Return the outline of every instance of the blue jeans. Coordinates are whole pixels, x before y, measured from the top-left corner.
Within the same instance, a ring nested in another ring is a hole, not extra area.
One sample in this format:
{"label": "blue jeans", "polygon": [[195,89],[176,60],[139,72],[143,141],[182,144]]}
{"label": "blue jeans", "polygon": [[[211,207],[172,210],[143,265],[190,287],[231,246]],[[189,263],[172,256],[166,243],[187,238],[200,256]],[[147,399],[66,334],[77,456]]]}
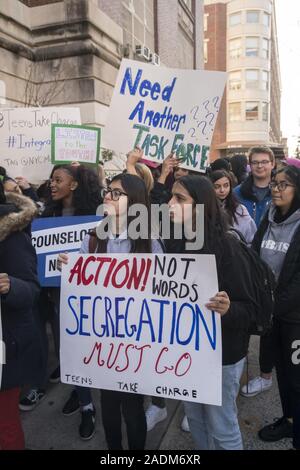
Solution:
{"label": "blue jeans", "polygon": [[240,379],[244,368],[245,358],[232,365],[227,365],[222,367],[222,406],[217,406],[191,402],[184,402],[185,412],[187,416],[190,428],[197,450],[243,450],[242,438],[238,422],[236,400],[239,391],[240,383]]}

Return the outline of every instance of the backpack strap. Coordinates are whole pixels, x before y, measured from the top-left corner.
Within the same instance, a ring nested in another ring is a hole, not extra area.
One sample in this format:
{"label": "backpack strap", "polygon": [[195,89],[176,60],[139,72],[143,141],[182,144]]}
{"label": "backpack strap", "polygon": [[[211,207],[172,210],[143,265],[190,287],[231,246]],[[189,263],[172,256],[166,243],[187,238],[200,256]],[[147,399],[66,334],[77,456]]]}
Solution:
{"label": "backpack strap", "polygon": [[227,232],[228,233],[229,233],[239,240],[239,241],[243,243],[247,246],[248,245],[245,238],[242,233],[238,230],[232,227],[231,226]]}

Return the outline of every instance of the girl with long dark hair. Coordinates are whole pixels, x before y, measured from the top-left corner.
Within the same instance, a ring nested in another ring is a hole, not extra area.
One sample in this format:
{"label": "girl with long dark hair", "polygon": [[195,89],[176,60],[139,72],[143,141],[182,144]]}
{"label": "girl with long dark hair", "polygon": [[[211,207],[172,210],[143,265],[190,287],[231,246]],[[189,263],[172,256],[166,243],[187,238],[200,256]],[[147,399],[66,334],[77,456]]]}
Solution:
{"label": "girl with long dark hair", "polygon": [[[110,225],[111,229],[104,238],[98,238],[98,230],[85,238],[82,245],[81,253],[160,253],[164,251],[159,240],[151,239],[150,208],[149,196],[144,182],[139,176],[123,173],[114,177],[108,187],[103,190],[105,219],[103,223],[107,223],[107,218],[113,219],[113,223]],[[117,391],[101,390],[101,399],[102,417],[108,449],[113,450],[122,449],[121,414],[124,418],[127,430],[129,450],[143,449],[145,445],[147,429],[146,420],[143,404],[145,398],[141,395]],[[131,238],[128,229],[133,218],[128,215],[128,211],[133,204],[139,204],[145,208],[148,219],[145,223],[144,234],[136,239]],[[68,263],[68,254],[61,254],[58,260],[62,263]]]}
{"label": "girl with long dark hair", "polygon": [[251,292],[251,275],[247,261],[242,254],[242,248],[239,241],[231,234],[227,233],[227,224],[219,204],[212,184],[207,178],[200,176],[185,176],[176,181],[172,190],[172,198],[169,202],[170,216],[174,224],[182,225],[188,223],[195,226],[195,219],[197,211],[197,205],[202,204],[204,208],[204,244],[201,250],[188,250],[187,245],[194,237],[193,233],[181,241],[175,240],[167,243],[167,252],[210,254],[215,254],[220,291],[213,298],[208,299],[207,308],[221,314],[222,330],[222,406],[217,406],[187,402],[184,405],[190,428],[197,449],[211,449],[240,450],[243,446],[237,415],[236,398],[239,391],[239,383],[248,349],[249,337],[249,329],[255,318],[255,304],[252,299],[256,297]]}
{"label": "girl with long dark hair", "polygon": [[219,170],[211,173],[210,177],[215,189],[216,195],[220,202],[222,207],[225,211],[227,216],[229,225],[240,233],[247,244],[251,243],[257,229],[254,221],[251,217],[246,207],[239,203],[233,191],[232,179],[229,173],[223,170]]}
{"label": "girl with long dark hair", "polygon": [[50,176],[50,195],[46,203],[42,217],[63,216],[95,215],[97,207],[102,203],[101,190],[97,174],[91,169],[82,165],[75,166],[68,164],[63,165],[56,165],[53,169]]}

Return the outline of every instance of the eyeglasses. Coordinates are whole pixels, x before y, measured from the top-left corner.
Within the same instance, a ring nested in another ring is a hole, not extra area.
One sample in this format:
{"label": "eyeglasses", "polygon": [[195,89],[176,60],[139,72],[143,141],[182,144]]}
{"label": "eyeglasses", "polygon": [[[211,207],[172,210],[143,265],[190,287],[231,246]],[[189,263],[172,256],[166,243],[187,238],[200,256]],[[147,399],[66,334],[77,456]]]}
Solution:
{"label": "eyeglasses", "polygon": [[295,187],[295,185],[288,183],[284,181],[278,182],[278,183],[274,181],[269,184],[270,189],[274,189],[277,188],[279,192],[285,191],[288,186],[293,187]]}
{"label": "eyeglasses", "polygon": [[128,194],[117,189],[106,188],[102,189],[101,194],[101,195],[104,199],[105,197],[108,193],[111,193],[111,197],[113,201],[118,201],[122,195],[128,196]]}
{"label": "eyeglasses", "polygon": [[269,160],[264,160],[262,161],[252,161],[251,160],[250,165],[255,166],[265,166],[270,163],[272,162]]}

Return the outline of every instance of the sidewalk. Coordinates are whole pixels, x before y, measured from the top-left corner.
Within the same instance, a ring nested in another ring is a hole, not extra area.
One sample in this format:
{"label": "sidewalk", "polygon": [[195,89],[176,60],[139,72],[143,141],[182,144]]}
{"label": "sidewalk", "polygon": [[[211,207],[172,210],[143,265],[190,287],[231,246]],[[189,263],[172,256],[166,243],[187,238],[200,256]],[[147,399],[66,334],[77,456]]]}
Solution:
{"label": "sidewalk", "polygon": [[[97,423],[95,436],[89,441],[83,441],[79,438],[78,429],[80,418],[79,413],[69,417],[62,416],[61,410],[71,390],[70,386],[59,384],[50,386],[46,397],[36,409],[30,412],[22,412],[22,417],[26,440],[26,447],[32,449],[91,449],[98,450],[106,448],[103,428],[101,424],[101,413],[99,403],[99,391],[93,390],[93,396],[97,411]],[[265,424],[272,422],[274,418],[281,416],[281,409],[276,381],[273,377],[273,386],[271,390],[252,398],[238,397],[238,404],[240,423],[243,436],[245,449],[253,450],[266,449],[287,449],[291,447],[291,440],[287,439],[274,443],[264,443],[257,438],[257,431]],[[190,434],[182,431],[180,425],[183,415],[183,408],[180,402],[173,400],[168,400],[168,417],[165,421],[160,423],[148,434],[146,448],[151,449],[172,450],[193,450],[193,444]],[[259,371],[257,356],[259,338],[255,337],[251,341],[249,357],[249,374],[252,379]],[[246,377],[243,377],[242,384],[245,383]]]}

